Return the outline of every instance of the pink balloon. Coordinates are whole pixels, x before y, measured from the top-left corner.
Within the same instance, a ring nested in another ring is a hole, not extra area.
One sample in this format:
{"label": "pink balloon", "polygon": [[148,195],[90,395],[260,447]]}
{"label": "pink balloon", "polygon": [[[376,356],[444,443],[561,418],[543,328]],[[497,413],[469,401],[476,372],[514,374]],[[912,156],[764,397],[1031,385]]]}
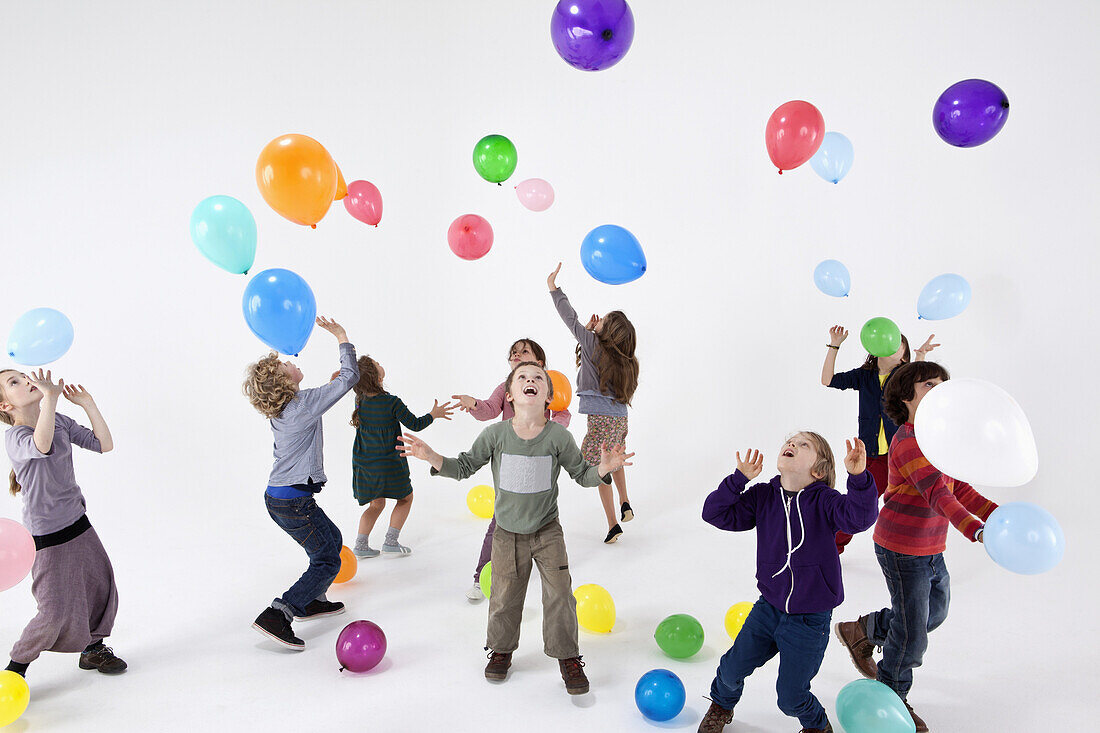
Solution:
{"label": "pink balloon", "polygon": [[348,624],[341,632],[336,643],[336,655],[343,669],[358,673],[368,671],[376,666],[383,658],[387,649],[387,642],[383,630],[371,621],[359,620]]}
{"label": "pink balloon", "polygon": [[546,210],[553,204],[555,196],[553,188],[547,181],[537,178],[532,178],[523,181],[515,187],[519,199],[522,205],[532,211],[540,212]]}
{"label": "pink balloon", "polygon": [[6,590],[16,585],[24,579],[30,571],[35,557],[35,544],[32,536],[20,523],[9,519],[0,519],[0,591]]}
{"label": "pink balloon", "polygon": [[382,216],[382,201],[380,191],[371,183],[364,180],[357,180],[347,184],[347,194],[343,199],[343,203],[347,211],[356,219],[370,225],[377,226]]}
{"label": "pink balloon", "polygon": [[824,134],[824,120],[818,109],[808,102],[802,101],[790,101],[777,108],[769,118],[766,128],[766,145],[769,156],[780,172],[798,167],[811,159],[821,145]]}
{"label": "pink balloon", "polygon": [[493,241],[493,232],[489,223],[483,217],[473,214],[468,214],[458,217],[453,221],[448,230],[448,243],[452,251],[461,258],[467,260],[475,260],[484,256],[491,248]]}

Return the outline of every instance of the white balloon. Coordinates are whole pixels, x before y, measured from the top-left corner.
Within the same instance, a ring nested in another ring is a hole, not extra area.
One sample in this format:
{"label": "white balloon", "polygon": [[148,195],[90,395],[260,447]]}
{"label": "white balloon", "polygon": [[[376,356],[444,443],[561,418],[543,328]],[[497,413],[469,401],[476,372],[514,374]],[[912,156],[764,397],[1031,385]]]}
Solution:
{"label": "white balloon", "polygon": [[1037,450],[1029,421],[1016,401],[1000,387],[980,379],[964,378],[950,380],[936,386],[923,397],[918,407],[914,421],[914,431],[919,447],[931,464],[948,476],[973,484],[994,487],[1015,487],[1025,484],[1036,476],[1038,465]]}

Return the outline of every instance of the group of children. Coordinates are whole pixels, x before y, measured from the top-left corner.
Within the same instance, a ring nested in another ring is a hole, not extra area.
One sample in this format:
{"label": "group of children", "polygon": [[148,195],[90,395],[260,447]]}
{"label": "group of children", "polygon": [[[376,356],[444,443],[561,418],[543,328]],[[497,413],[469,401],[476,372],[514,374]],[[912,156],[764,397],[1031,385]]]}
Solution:
{"label": "group of children", "polygon": [[[313,499],[327,481],[323,465],[323,414],[354,390],[353,494],[363,510],[353,551],[359,558],[407,556],[413,551],[398,540],[413,499],[407,458],[429,462],[432,474],[462,480],[489,463],[495,490],[495,513],[483,541],[468,598],[482,598],[476,580],[487,561],[494,566],[487,627],[487,679],[505,680],[515,650],[532,561],[538,566],[543,586],[545,654],[557,659],[569,694],[589,691],[578,644],[576,607],[557,503],[559,473],[563,468],[580,486],[597,487],[608,523],[607,543],[615,542],[632,516],[624,472],[634,454],[625,452],[628,407],[638,386],[635,328],[620,310],[582,322],[555,281],[561,264],[546,279],[554,306],[576,340],[578,410],[587,416],[587,433],[579,448],[568,430],[571,413],[549,411],[554,392],[543,349],[531,338],[518,339],[508,350],[509,375],[485,401],[461,393],[419,418],[382,386],[386,371],[371,356],[358,357],[342,325],[322,317],[316,323],[339,342],[340,369],[324,386],[302,389],[302,370],[273,353],[249,366],[243,391],[253,406],[271,422],[275,459],[263,494],[270,518],[306,551],[310,564],[300,578],[261,612],[252,625],[264,635],[289,648],[304,649],[291,623],[343,613],[344,605],[325,596],[340,568],[341,532]],[[843,601],[840,556],[852,535],[874,526],[875,551],[889,591],[891,605],[835,626],[835,634],[863,675],[886,683],[905,703],[930,632],[946,619],[950,580],[943,558],[948,523],[980,543],[983,523],[996,506],[968,485],[941,474],[924,458],[913,434],[912,419],[924,393],[950,376],[940,365],[923,360],[937,346],[929,336],[911,364],[908,341],[889,357],[868,357],[862,367],[837,374],[834,361],[848,331],[832,327],[821,377],[824,386],[859,390],[859,436],[846,444],[847,494],[837,492],[833,452],[826,440],[814,432],[796,432],[780,449],[777,477],[749,486],[764,468],[760,451],[737,453],[737,468],[705,501],[702,519],[723,530],[758,530],[757,574],[760,596],[718,669],[700,731],[716,733],[731,721],[747,675],[777,654],[782,658],[777,686],[780,709],[801,721],[804,733],[832,730],[823,706],[809,690],[827,645],[833,609]],[[36,544],[32,589],[39,611],[12,650],[8,669],[22,675],[42,651],[80,652],[79,667],[117,674],[127,667],[103,642],[112,630],[118,600],[111,564],[85,512],[85,502],[72,468],[72,445],[103,453],[113,448],[111,434],[90,393],[45,374],[0,370],[0,419],[10,425],[5,442],[12,465],[11,492],[23,496],[24,521]],[[503,419],[483,430],[468,451],[448,459],[413,435],[459,409],[482,421]],[[395,501],[385,539],[377,550],[368,541],[387,499]],[[55,411],[61,395],[86,410],[91,430]],[[929,729],[910,707],[917,732]]]}

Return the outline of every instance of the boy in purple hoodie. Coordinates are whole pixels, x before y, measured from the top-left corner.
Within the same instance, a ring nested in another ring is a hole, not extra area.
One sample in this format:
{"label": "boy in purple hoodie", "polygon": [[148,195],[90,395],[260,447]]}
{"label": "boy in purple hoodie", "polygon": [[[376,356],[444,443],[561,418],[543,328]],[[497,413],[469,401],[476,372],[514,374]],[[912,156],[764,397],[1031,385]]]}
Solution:
{"label": "boy in purple hoodie", "polygon": [[843,601],[840,561],[834,538],[839,530],[853,535],[874,525],[878,512],[876,486],[866,467],[866,449],[861,440],[846,441],[847,495],[835,491],[834,457],[826,439],[813,432],[799,432],[786,441],[776,464],[780,474],[768,482],[745,487],[763,468],[763,456],[756,450],[746,452],[745,462],[737,452],[738,468],[704,501],[703,520],[723,530],[738,531],[757,529],[757,578],[761,596],[746,619],[730,650],[723,656],[711,689],[711,705],[697,730],[701,733],[719,733],[732,720],[734,707],[740,699],[746,677],[778,653],[781,660],[777,684],[778,706],[785,714],[800,719],[803,733],[832,732],[824,707],[810,691],[810,683],[820,666],[828,640],[832,610]]}

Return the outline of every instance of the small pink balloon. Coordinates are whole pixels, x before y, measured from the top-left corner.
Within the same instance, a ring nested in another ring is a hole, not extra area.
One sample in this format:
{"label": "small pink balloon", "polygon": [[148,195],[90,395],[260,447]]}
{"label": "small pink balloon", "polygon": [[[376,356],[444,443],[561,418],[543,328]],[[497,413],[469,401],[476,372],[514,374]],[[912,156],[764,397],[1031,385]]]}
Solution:
{"label": "small pink balloon", "polygon": [[365,672],[375,667],[383,658],[387,649],[387,643],[385,635],[381,628],[373,622],[365,620],[359,620],[348,624],[341,632],[336,643],[336,655],[343,669],[358,673]]}
{"label": "small pink balloon", "polygon": [[555,196],[551,184],[542,179],[532,178],[523,181],[516,186],[517,195],[522,205],[529,210],[538,212],[545,211],[553,204]]}
{"label": "small pink balloon", "polygon": [[489,223],[483,217],[473,214],[466,214],[455,219],[449,227],[447,236],[450,249],[459,257],[466,260],[475,260],[484,256],[491,248],[493,241],[493,232]]}
{"label": "small pink balloon", "polygon": [[35,544],[32,536],[20,523],[9,519],[0,519],[0,591],[6,590],[16,585],[24,579],[30,571],[35,557]]}
{"label": "small pink balloon", "polygon": [[347,211],[356,219],[370,225],[377,226],[382,216],[382,200],[381,195],[377,187],[365,180],[357,180],[347,184],[347,195],[343,198],[343,203]]}

